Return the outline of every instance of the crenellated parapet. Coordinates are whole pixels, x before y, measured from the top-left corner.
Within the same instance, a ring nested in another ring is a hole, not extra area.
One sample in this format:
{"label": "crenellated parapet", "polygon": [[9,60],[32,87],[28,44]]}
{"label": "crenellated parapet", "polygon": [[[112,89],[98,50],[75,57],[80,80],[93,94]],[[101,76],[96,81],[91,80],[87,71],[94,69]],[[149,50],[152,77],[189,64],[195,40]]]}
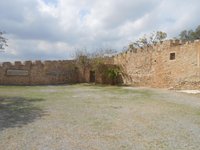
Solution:
{"label": "crenellated parapet", "polygon": [[35,61],[22,61],[8,62],[4,62],[0,63],[0,67],[7,68],[11,67],[13,68],[17,67],[16,68],[24,67],[39,66],[37,67],[48,65],[63,64],[74,63],[74,60],[55,60],[57,61],[52,60],[40,61],[42,60],[37,60]]}

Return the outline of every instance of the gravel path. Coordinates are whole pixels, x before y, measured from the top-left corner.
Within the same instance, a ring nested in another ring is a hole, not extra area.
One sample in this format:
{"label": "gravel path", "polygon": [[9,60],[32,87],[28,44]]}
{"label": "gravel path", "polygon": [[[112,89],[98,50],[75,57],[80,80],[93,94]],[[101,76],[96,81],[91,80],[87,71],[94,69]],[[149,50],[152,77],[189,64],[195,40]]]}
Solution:
{"label": "gravel path", "polygon": [[139,88],[106,87],[85,85],[75,85],[71,86],[11,87],[0,87],[0,150],[153,150],[157,149],[170,150],[200,150],[200,95],[195,95],[182,93],[178,93],[174,91],[161,90],[157,89]]}

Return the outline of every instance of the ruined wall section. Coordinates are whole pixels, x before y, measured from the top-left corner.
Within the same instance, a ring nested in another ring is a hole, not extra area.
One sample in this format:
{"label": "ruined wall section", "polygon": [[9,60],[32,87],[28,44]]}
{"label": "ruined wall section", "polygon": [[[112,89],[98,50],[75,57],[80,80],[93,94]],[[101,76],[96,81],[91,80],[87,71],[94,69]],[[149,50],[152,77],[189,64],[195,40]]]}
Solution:
{"label": "ruined wall section", "polygon": [[73,60],[65,60],[63,61],[43,61],[45,62],[37,61],[33,62],[29,61],[23,62],[18,61],[13,64],[9,62],[5,62],[1,64],[0,69],[0,84],[3,85],[39,85],[58,84],[73,83],[77,83],[79,79],[78,74],[78,70]]}
{"label": "ruined wall section", "polygon": [[123,75],[124,83],[127,84],[137,86],[165,87],[169,87],[174,86],[187,78],[200,77],[200,41],[188,42],[186,43],[181,41],[175,40],[168,40],[150,47],[146,47],[142,49],[134,49],[133,46],[130,46],[128,51],[117,55],[114,59],[114,63],[121,66],[123,70]]}

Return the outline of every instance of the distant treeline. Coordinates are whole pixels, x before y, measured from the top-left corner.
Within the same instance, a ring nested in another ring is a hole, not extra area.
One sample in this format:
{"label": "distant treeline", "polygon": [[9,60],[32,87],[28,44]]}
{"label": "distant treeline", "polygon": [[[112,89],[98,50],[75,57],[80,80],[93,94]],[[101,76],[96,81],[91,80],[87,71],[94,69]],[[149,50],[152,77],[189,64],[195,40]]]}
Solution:
{"label": "distant treeline", "polygon": [[181,34],[180,32],[179,37],[175,38],[178,39],[183,40],[190,41],[198,39],[200,39],[200,25],[198,26],[197,27],[195,30],[189,29],[191,30],[185,30],[181,31]]}

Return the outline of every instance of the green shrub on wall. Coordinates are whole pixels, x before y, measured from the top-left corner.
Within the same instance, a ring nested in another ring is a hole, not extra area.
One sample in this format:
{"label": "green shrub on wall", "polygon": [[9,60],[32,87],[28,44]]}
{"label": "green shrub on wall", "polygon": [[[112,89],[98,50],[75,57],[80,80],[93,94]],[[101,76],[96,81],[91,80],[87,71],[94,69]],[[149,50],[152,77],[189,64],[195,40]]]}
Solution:
{"label": "green shrub on wall", "polygon": [[101,75],[102,83],[107,84],[111,84],[113,85],[118,84],[118,80],[120,76],[120,74],[121,72],[119,67],[115,65],[108,64],[98,63],[99,64],[94,66],[96,67],[94,69],[97,73],[97,75],[98,73],[100,77]]}
{"label": "green shrub on wall", "polygon": [[111,79],[112,83],[112,84],[116,84],[118,76],[119,76],[120,72],[119,68],[117,67],[115,68],[108,68],[107,72],[106,73],[109,79]]}
{"label": "green shrub on wall", "polygon": [[119,67],[115,66],[111,67],[108,67],[105,71],[105,73],[104,73],[106,77],[110,82],[110,84],[115,85],[113,84],[118,84],[118,79],[120,75],[120,71],[121,72]]}

